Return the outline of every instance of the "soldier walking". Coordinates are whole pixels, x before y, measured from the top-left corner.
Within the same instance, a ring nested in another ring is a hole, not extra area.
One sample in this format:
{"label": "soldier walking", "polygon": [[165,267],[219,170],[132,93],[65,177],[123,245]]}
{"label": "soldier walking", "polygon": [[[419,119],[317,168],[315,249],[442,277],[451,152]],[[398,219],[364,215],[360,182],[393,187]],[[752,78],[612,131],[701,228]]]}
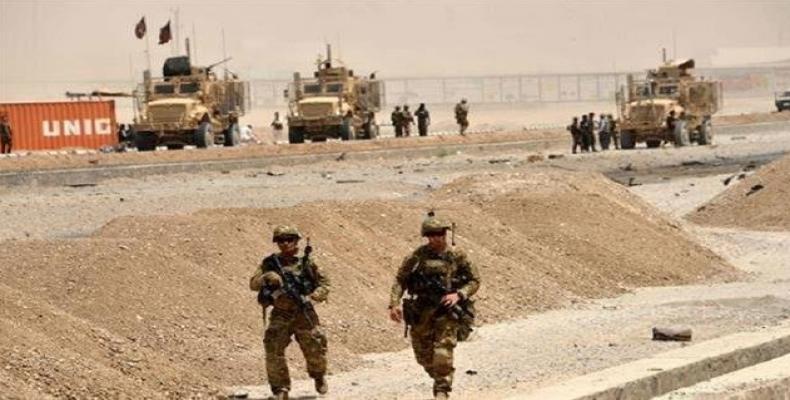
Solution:
{"label": "soldier walking", "polygon": [[328,393],[328,385],[325,379],[327,368],[327,339],[320,329],[318,317],[310,301],[320,302],[327,301],[330,285],[329,279],[325,274],[309,257],[311,250],[309,239],[302,258],[298,257],[300,234],[296,228],[287,226],[279,226],[274,229],[273,239],[280,251],[263,259],[250,280],[250,289],[259,292],[258,299],[263,308],[264,327],[266,324],[266,310],[271,305],[270,321],[264,335],[264,345],[266,356],[266,368],[269,385],[276,400],[286,400],[292,384],[284,352],[294,336],[305,358],[308,374],[314,381],[316,391],[321,394]]}
{"label": "soldier walking", "polygon": [[[458,340],[466,340],[471,332],[474,313],[471,297],[476,293],[480,285],[480,277],[476,268],[468,259],[463,251],[448,247],[447,232],[452,226],[436,218],[431,212],[422,224],[421,233],[428,241],[405,258],[398,270],[391,292],[388,316],[395,322],[405,321],[407,328],[411,327],[411,341],[416,360],[434,381],[433,392],[435,399],[447,399],[451,391],[454,371],[453,362],[453,352]],[[400,304],[405,290],[410,296]]]}
{"label": "soldier walking", "polygon": [[403,132],[404,136],[409,137],[411,132],[411,128],[414,122],[414,118],[412,114],[409,109],[408,104],[403,106],[402,116]]}
{"label": "soldier walking", "polygon": [[391,115],[391,121],[394,128],[396,137],[403,137],[403,116],[399,106],[396,106],[394,110]]}
{"label": "soldier walking", "polygon": [[10,154],[12,150],[12,145],[13,133],[6,114],[2,114],[0,117],[0,154]]}
{"label": "soldier walking", "polygon": [[469,107],[466,99],[462,99],[455,107],[455,117],[456,121],[459,126],[459,132],[461,135],[465,135],[465,132],[469,125],[468,116],[469,111]]}
{"label": "soldier walking", "polygon": [[572,153],[575,154],[577,153],[577,147],[582,149],[582,132],[579,126],[578,121],[578,117],[573,117],[572,124],[565,128],[571,133],[572,139]]}
{"label": "soldier walking", "polygon": [[426,107],[424,103],[420,103],[419,108],[415,111],[415,115],[417,119],[417,124],[418,128],[419,136],[427,136],[428,132],[428,127],[430,124],[430,114]]}

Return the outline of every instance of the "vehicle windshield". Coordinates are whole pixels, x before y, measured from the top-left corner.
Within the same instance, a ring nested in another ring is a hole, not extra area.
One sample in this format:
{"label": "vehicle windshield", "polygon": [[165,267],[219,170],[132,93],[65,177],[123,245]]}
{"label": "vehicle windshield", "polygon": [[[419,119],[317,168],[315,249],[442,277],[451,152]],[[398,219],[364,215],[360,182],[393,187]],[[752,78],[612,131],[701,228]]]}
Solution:
{"label": "vehicle windshield", "polygon": [[659,94],[666,95],[671,95],[677,93],[677,86],[663,86],[659,88]]}
{"label": "vehicle windshield", "polygon": [[159,94],[173,94],[174,92],[174,86],[169,84],[165,84],[163,85],[156,85],[154,88],[154,93]]}
{"label": "vehicle windshield", "polygon": [[327,84],[326,87],[326,93],[339,93],[343,90],[343,85],[340,83],[336,83],[332,84]]}
{"label": "vehicle windshield", "polygon": [[200,86],[198,82],[187,82],[189,83],[184,83],[180,84],[179,89],[179,93],[182,93],[189,94],[198,92],[200,90]]}
{"label": "vehicle windshield", "polygon": [[305,84],[304,87],[304,93],[307,94],[316,94],[320,93],[321,89],[319,84],[315,83],[317,84]]}

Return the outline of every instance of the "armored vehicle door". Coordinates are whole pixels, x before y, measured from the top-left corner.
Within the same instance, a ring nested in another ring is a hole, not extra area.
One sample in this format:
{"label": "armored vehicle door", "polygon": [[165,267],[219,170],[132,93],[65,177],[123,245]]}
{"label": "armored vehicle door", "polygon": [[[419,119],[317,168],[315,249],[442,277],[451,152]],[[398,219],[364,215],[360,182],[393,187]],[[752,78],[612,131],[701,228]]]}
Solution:
{"label": "armored vehicle door", "polygon": [[382,107],[384,91],[383,90],[383,82],[378,80],[366,80],[359,81],[355,88],[357,92],[355,96],[359,99],[360,107],[370,111],[379,111]]}
{"label": "armored vehicle door", "polygon": [[717,112],[722,107],[721,83],[713,81],[699,81],[695,82],[690,82],[684,85],[681,95],[681,103],[688,112],[694,115],[709,116]]}

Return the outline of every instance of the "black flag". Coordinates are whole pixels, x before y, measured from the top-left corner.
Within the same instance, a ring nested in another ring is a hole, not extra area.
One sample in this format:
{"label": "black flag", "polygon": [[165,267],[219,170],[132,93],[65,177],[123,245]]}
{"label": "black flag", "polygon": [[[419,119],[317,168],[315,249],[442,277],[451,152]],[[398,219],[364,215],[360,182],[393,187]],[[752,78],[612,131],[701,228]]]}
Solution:
{"label": "black flag", "polygon": [[168,22],[165,26],[160,29],[159,38],[159,45],[165,44],[165,43],[169,42],[172,38],[170,26],[170,21],[168,21]]}
{"label": "black flag", "polygon": [[136,24],[134,31],[135,35],[138,39],[142,39],[145,36],[146,32],[146,28],[145,17],[143,16],[140,21]]}

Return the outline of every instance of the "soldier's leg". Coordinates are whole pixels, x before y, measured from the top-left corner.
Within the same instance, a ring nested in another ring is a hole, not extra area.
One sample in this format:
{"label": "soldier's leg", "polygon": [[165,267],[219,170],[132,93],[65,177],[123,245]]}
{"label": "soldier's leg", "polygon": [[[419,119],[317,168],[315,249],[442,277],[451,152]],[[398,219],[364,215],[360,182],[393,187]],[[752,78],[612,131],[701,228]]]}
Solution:
{"label": "soldier's leg", "polygon": [[266,368],[268,381],[273,394],[283,391],[289,391],[291,384],[287,362],[285,356],[285,350],[290,343],[291,339],[291,317],[276,310],[272,311],[269,324],[265,332],[264,339],[264,346],[266,354]]}
{"label": "soldier's leg", "polygon": [[306,321],[304,316],[300,315],[297,319],[294,332],[296,340],[300,347],[305,358],[307,367],[308,375],[313,379],[321,377],[325,375],[327,370],[327,361],[326,357],[327,351],[327,341],[326,337],[319,327],[321,326],[310,327],[310,324]]}
{"label": "soldier's leg", "polygon": [[434,375],[434,393],[441,392],[449,393],[452,389],[453,374],[455,370],[453,364],[453,354],[457,341],[458,322],[452,319],[445,317],[441,317],[434,323],[435,334],[433,346],[433,358],[432,362]]}
{"label": "soldier's leg", "polygon": [[429,314],[427,323],[425,318],[421,318],[421,323],[412,326],[410,334],[412,346],[416,360],[433,379],[434,377],[433,367],[434,337],[434,333],[430,318]]}

